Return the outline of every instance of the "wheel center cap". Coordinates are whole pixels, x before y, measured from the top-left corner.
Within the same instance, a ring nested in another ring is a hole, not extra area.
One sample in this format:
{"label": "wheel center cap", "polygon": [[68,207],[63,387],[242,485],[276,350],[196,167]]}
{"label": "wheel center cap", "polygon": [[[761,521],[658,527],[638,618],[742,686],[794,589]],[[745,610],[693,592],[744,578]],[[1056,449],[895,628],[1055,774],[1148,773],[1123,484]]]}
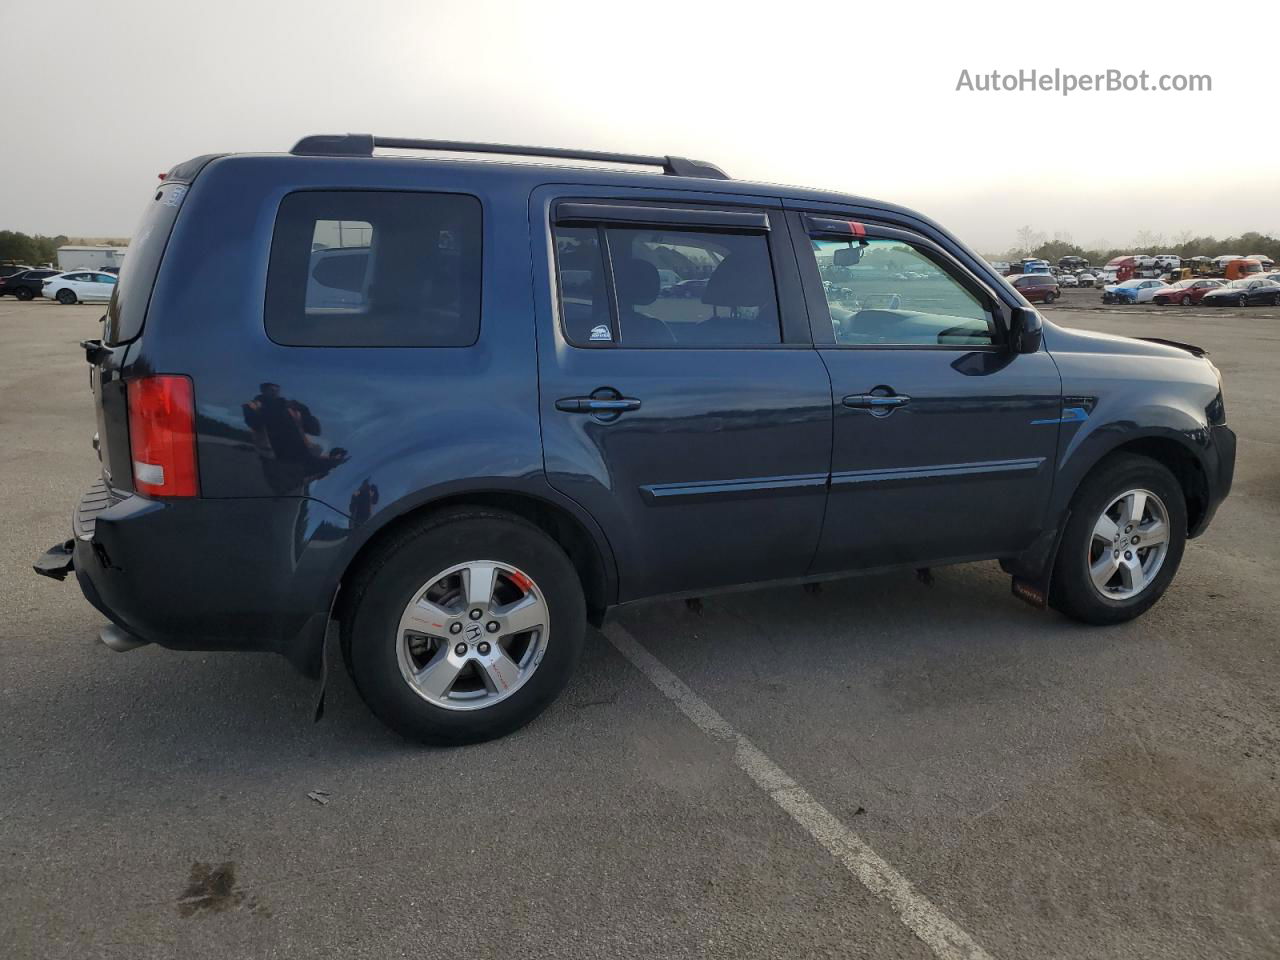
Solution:
{"label": "wheel center cap", "polygon": [[464,629],[464,637],[467,642],[474,644],[480,641],[484,634],[484,630],[480,623],[476,622],[469,622]]}

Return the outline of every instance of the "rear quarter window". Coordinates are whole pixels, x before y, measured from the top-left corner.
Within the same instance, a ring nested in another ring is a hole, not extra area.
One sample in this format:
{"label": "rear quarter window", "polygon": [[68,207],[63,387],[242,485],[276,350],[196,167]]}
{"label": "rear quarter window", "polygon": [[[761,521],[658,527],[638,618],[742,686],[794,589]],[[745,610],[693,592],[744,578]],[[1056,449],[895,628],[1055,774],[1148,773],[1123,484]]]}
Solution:
{"label": "rear quarter window", "polygon": [[141,333],[152,290],[162,258],[179,211],[189,187],[181,182],[164,183],[154,195],[129,245],[126,261],[108,307],[103,339],[106,344],[115,345],[133,340]]}
{"label": "rear quarter window", "polygon": [[480,329],[482,204],[475,197],[454,194],[369,191],[310,191],[291,193],[281,201],[273,235],[267,279],[265,326],[271,340],[291,346],[348,346],[459,347],[476,343]]}

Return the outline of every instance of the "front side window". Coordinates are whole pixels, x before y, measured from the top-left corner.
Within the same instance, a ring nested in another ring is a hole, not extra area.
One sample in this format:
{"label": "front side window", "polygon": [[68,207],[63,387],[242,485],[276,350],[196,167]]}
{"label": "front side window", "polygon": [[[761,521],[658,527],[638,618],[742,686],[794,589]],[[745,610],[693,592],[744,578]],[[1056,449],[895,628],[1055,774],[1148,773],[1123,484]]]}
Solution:
{"label": "front side window", "polygon": [[272,241],[268,273],[265,318],[268,335],[280,344],[305,346],[466,346],[475,342],[479,333],[481,281],[481,206],[475,197],[447,194],[351,191],[292,193],[281,202]]}
{"label": "front side window", "polygon": [[[979,298],[917,248],[905,241],[867,238],[853,241],[815,239],[810,241],[815,256],[836,343],[854,346],[896,345],[911,346],[982,346],[996,343],[996,329],[992,315]],[[1038,285],[1050,278],[1030,276],[1014,281],[1019,286]]]}
{"label": "front side window", "polygon": [[567,340],[579,346],[666,347],[716,348],[777,345],[781,343],[779,312],[767,237],[762,233],[601,225],[590,227],[556,227],[554,232],[563,326]]}

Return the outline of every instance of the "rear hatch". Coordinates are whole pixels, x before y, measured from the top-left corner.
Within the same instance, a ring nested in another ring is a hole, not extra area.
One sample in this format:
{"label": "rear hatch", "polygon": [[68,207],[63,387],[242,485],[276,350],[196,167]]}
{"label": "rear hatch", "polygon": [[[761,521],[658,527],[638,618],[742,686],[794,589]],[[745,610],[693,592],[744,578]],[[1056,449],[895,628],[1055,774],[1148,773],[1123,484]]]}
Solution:
{"label": "rear hatch", "polygon": [[95,442],[102,467],[102,479],[108,491],[122,493],[133,492],[133,473],[130,452],[126,387],[123,376],[128,366],[131,350],[142,333],[153,288],[171,232],[189,187],[187,183],[169,178],[155,192],[129,245],[128,252],[105,317],[102,340],[84,341],[97,417]]}

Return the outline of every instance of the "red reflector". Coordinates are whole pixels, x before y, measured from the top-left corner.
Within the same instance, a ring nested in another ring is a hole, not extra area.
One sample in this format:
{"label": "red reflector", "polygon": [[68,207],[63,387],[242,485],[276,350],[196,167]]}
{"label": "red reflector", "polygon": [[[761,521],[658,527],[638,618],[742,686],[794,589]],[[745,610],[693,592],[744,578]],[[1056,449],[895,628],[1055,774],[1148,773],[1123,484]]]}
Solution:
{"label": "red reflector", "polygon": [[157,375],[129,381],[127,387],[130,442],[135,490],[142,495],[166,497],[194,497],[199,493],[196,464],[193,393],[191,379],[178,375]]}

